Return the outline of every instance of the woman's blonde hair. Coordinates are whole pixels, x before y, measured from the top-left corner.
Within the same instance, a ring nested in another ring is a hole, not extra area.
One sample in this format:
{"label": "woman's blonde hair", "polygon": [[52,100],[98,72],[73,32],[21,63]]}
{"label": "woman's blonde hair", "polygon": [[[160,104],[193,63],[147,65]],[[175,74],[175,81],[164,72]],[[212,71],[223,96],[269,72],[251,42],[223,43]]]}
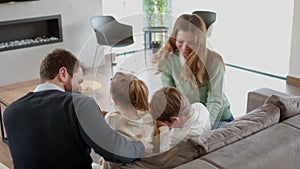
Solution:
{"label": "woman's blonde hair", "polygon": [[207,58],[208,54],[214,54],[206,48],[206,26],[203,20],[198,16],[194,14],[182,14],[176,21],[172,32],[166,44],[155,54],[153,58],[153,62],[157,64],[158,72],[160,72],[164,64],[165,59],[171,55],[178,50],[176,46],[176,38],[179,31],[193,32],[195,37],[194,40],[196,48],[190,53],[185,62],[186,66],[185,67],[183,76],[181,78],[181,82],[189,81],[193,88],[193,89],[198,88],[198,85],[203,85],[207,79],[209,81],[209,77],[207,68],[213,69],[213,62],[209,61],[212,59]]}
{"label": "woman's blonde hair", "polygon": [[162,121],[166,121],[171,122],[170,120],[172,116],[178,116],[180,117],[185,115],[189,112],[191,111],[191,106],[188,100],[185,95],[182,94],[179,90],[174,87],[168,86],[166,86],[161,89],[156,91],[152,97],[150,105],[150,113],[154,119]]}
{"label": "woman's blonde hair", "polygon": [[143,111],[147,111],[149,108],[148,103],[148,99],[149,91],[146,85],[143,81],[139,79],[135,76],[131,74],[119,72],[117,72],[112,79],[111,83],[110,92],[112,96],[114,101],[116,101],[122,106],[131,106],[137,110]]}

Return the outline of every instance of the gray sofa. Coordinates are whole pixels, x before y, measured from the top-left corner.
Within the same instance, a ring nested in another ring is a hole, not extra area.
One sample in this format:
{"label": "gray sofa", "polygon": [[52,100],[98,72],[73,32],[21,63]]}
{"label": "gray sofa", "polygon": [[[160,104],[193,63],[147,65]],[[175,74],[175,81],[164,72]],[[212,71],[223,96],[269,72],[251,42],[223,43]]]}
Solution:
{"label": "gray sofa", "polygon": [[245,115],[224,126],[213,131],[208,137],[201,136],[207,138],[202,142],[194,142],[190,140],[186,142],[182,142],[167,152],[154,156],[141,159],[133,163],[122,166],[119,168],[149,168],[153,169],[160,168],[170,168],[185,169],[189,168],[196,169],[206,169],[300,169],[300,96],[283,96],[273,95],[269,97],[265,96],[266,100],[263,100],[262,106],[255,108]]}

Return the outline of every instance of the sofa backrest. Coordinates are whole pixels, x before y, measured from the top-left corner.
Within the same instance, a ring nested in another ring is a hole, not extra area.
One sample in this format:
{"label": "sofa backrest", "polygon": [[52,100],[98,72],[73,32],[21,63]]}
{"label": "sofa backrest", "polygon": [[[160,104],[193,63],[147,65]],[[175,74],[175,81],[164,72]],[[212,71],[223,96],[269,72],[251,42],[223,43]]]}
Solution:
{"label": "sofa backrest", "polygon": [[193,160],[197,158],[198,157],[197,144],[194,142],[190,140],[186,141],[188,142],[181,142],[168,151],[153,156],[142,158],[130,164],[127,164],[118,168],[125,169],[142,169],[140,168],[148,169],[164,168],[163,169],[173,168],[180,165]]}
{"label": "sofa backrest", "polygon": [[232,122],[227,124],[220,128],[213,130],[212,129],[212,133],[207,133],[211,135],[206,140],[202,142],[199,139],[199,156],[201,156],[225,146],[240,140],[246,137],[254,134],[279,122],[280,112],[279,108],[273,104],[265,104],[255,109],[243,116],[237,119]]}

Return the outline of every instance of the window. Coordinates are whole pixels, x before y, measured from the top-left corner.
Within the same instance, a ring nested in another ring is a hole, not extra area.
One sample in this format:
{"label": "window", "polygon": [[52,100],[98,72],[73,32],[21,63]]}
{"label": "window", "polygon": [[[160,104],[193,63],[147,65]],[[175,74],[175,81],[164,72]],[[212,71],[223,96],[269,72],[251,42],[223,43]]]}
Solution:
{"label": "window", "polygon": [[[290,56],[291,36],[292,24],[293,6],[294,0],[281,1],[263,0],[265,1],[255,0],[241,1],[237,0],[217,1],[209,1],[201,0],[197,1],[197,5],[195,5],[195,1],[191,0],[179,1],[181,0],[173,0],[173,14],[178,16],[182,13],[191,12],[195,10],[212,10],[217,12],[217,20],[213,28],[211,36],[209,40],[217,51],[221,53],[226,63],[252,69],[258,71],[280,76],[285,77],[288,73],[289,60]],[[198,8],[194,6],[200,6]]]}

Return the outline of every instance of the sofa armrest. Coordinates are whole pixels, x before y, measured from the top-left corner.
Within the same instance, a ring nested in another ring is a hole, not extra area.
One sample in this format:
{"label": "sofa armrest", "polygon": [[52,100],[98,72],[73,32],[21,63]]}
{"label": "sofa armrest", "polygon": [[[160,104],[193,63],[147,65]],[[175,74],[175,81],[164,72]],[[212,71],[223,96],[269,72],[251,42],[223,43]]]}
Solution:
{"label": "sofa armrest", "polygon": [[271,95],[266,101],[267,104],[270,103],[275,105],[279,107],[280,109],[280,122],[284,120],[294,116],[300,114],[300,96],[294,96],[284,97],[276,95]]}
{"label": "sofa armrest", "polygon": [[272,95],[283,96],[293,96],[290,94],[282,93],[282,92],[268,88],[260,88],[253,91],[248,92],[247,104],[247,108],[246,113],[247,113],[264,104],[267,98]]}

